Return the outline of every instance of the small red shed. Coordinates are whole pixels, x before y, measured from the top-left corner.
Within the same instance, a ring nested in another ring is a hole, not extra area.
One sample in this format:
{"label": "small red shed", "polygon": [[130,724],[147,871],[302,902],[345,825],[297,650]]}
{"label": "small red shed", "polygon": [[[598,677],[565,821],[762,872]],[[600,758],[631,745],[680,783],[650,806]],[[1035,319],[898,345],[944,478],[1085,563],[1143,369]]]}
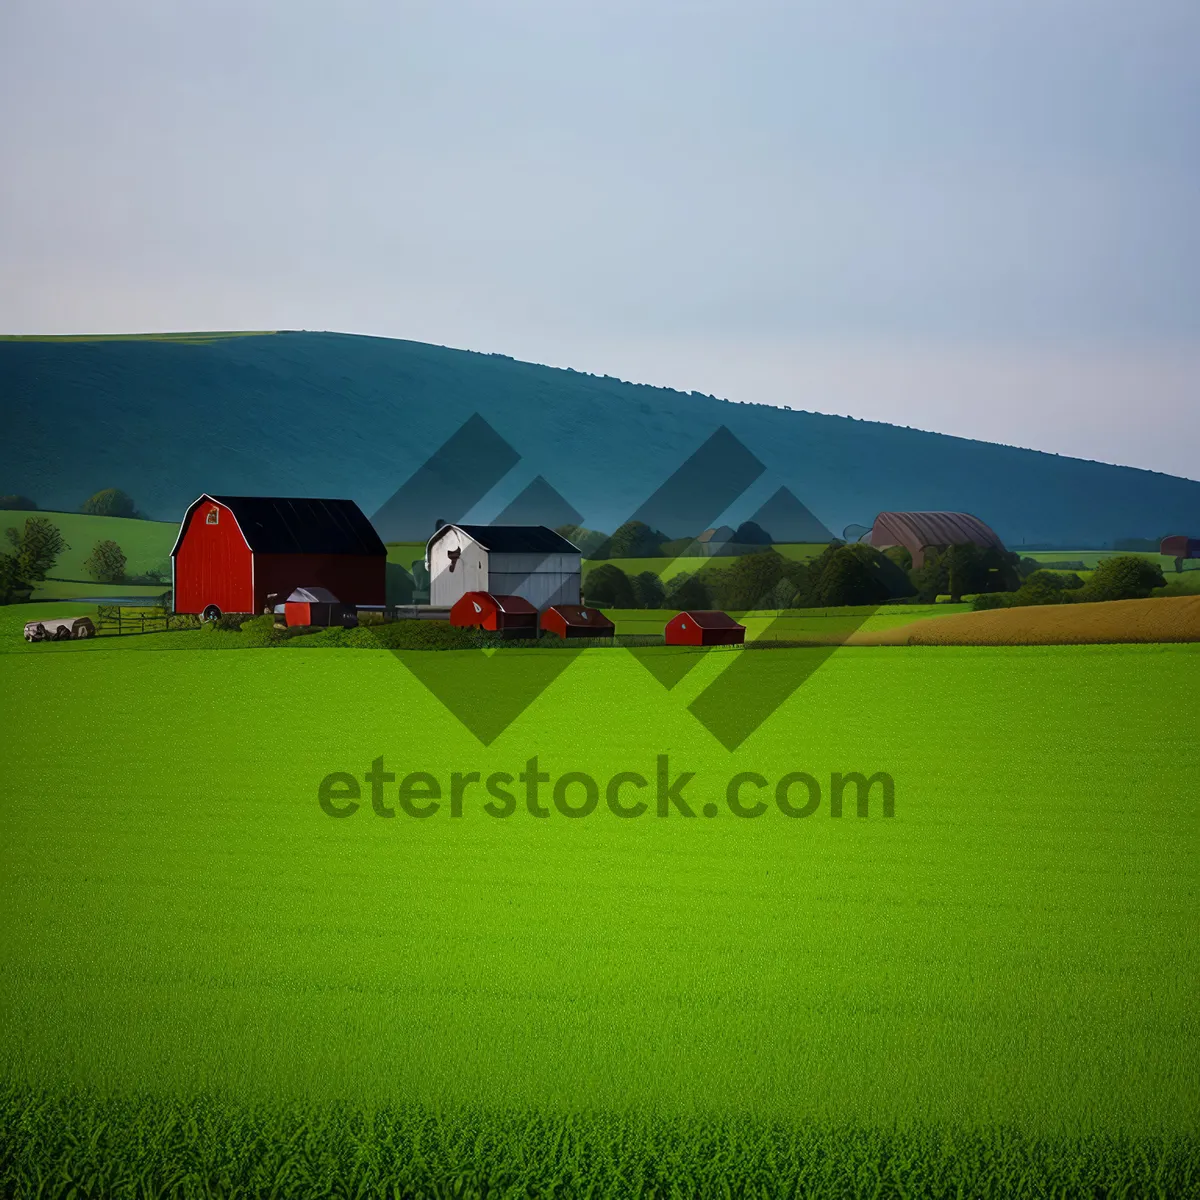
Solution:
{"label": "small red shed", "polygon": [[335,595],[327,589],[318,587],[297,588],[282,605],[276,605],[276,614],[282,609],[287,626],[335,626],[352,627],[358,624],[355,606],[342,604]]}
{"label": "small red shed", "polygon": [[326,589],[346,605],[379,606],[386,604],[386,548],[366,516],[352,500],[333,499],[217,496],[204,494],[186,511],[172,554],[174,611],[204,615],[208,619],[224,613],[262,613],[291,596],[300,587]]}
{"label": "small red shed", "polygon": [[541,629],[565,639],[570,638],[612,638],[615,633],[615,627],[611,619],[597,609],[578,605],[558,604],[548,608],[541,614],[540,623]]}
{"label": "small red shed", "polygon": [[667,645],[679,645],[698,646],[745,644],[745,627],[735,621],[727,614],[721,611],[686,611],[678,614],[667,623],[664,630],[664,637]]}
{"label": "small red shed", "polygon": [[530,602],[519,596],[494,594],[480,591],[471,591],[463,594],[451,607],[449,620],[452,625],[463,627],[477,627],[509,637],[535,639],[538,635],[538,611]]}

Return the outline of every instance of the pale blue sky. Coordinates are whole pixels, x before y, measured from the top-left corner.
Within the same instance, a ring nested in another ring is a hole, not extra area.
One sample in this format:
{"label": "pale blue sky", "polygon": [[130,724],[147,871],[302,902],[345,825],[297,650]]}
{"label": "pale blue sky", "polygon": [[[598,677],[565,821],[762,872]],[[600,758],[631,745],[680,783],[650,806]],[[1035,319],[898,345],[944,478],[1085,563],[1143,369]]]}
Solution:
{"label": "pale blue sky", "polygon": [[321,3],[6,0],[0,6],[0,332],[83,332],[212,328],[313,328],[413,338],[728,396],[877,419],[1200,477],[1200,4],[1193,0],[842,0],[808,3],[521,0]]}

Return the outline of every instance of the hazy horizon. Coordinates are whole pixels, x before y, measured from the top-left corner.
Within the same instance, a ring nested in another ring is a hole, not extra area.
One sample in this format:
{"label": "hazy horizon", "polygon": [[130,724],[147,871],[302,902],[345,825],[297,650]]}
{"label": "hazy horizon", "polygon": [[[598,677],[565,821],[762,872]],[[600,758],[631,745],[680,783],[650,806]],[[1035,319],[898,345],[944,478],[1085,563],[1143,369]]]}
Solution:
{"label": "hazy horizon", "polygon": [[0,192],[0,327],[14,334],[132,333],[203,329],[315,329],[428,342],[728,398],[833,413],[1200,478],[1200,339],[1200,165],[1192,147],[1200,96],[1200,6],[1176,0],[1129,4],[1018,0],[1006,6],[921,0],[900,10],[874,0],[847,9],[791,4],[614,4],[599,12],[543,3],[363,3],[334,12],[310,3],[107,4],[100,8],[19,0],[0,11],[0,97],[13,117],[0,132],[8,176]]}

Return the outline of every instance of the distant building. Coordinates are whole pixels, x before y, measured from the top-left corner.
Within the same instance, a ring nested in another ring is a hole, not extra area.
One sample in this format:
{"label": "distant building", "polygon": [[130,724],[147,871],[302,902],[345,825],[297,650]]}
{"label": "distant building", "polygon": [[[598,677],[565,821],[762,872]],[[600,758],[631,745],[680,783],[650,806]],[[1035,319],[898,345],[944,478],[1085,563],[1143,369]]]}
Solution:
{"label": "distant building", "polygon": [[1183,560],[1200,558],[1200,538],[1193,538],[1186,535],[1171,535],[1161,540],[1159,554],[1175,559],[1175,571],[1182,571]]}
{"label": "distant building", "polygon": [[925,549],[939,549],[952,545],[974,544],[984,548],[1005,549],[1002,541],[988,525],[970,514],[958,512],[923,511],[919,512],[883,512],[878,515],[868,535],[861,540],[879,550],[901,545],[910,552],[914,570],[924,566]]}
{"label": "distant building", "polygon": [[204,493],[186,510],[171,556],[174,610],[212,618],[223,613],[262,613],[285,601],[299,588],[324,588],[345,605],[384,605],[387,549],[366,517],[353,501],[338,499],[215,496]]}
{"label": "distant building", "polygon": [[445,524],[434,533],[427,544],[425,561],[430,581],[430,605],[450,608],[467,592],[484,592],[499,596],[520,596],[540,611],[557,604],[579,605],[581,601],[581,552],[574,544],[545,526],[469,525]]}

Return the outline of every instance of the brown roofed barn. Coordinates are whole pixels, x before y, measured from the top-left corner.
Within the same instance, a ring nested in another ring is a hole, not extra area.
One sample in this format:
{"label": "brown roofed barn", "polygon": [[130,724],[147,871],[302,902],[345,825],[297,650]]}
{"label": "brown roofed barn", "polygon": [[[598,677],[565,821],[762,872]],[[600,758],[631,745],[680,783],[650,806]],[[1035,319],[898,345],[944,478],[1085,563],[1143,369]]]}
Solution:
{"label": "brown roofed barn", "polygon": [[1004,545],[996,533],[982,521],[970,514],[958,512],[885,512],[878,515],[871,530],[864,541],[879,550],[901,545],[911,553],[913,569],[922,568],[926,549],[969,544],[1004,551]]}

